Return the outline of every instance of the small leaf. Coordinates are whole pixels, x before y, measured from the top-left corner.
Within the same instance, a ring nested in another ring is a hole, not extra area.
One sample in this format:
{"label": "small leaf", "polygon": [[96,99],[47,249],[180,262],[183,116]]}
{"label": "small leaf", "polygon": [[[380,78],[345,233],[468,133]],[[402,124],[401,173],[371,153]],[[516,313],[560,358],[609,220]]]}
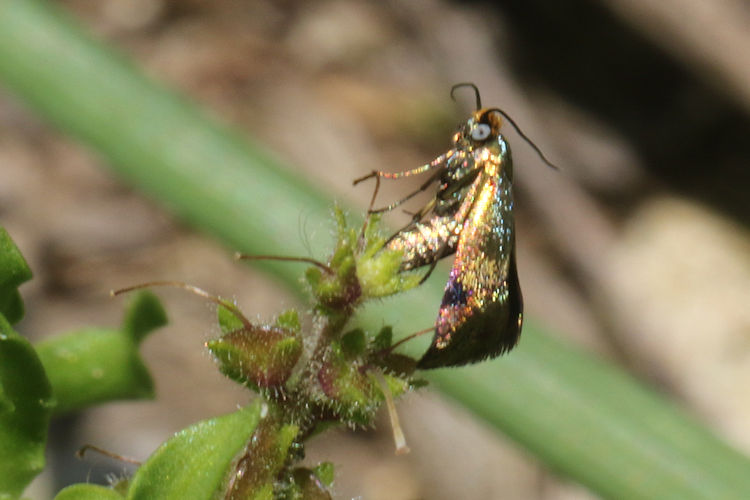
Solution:
{"label": "small leaf", "polygon": [[[390,391],[394,398],[402,395],[406,393],[412,386],[410,382],[400,377],[388,374],[384,374],[384,378]],[[384,396],[382,396],[382,392],[379,385],[377,385],[380,394],[384,400]],[[372,383],[376,383],[375,381]]]}
{"label": "small leaf", "polygon": [[334,467],[333,463],[329,462],[321,462],[313,469],[313,473],[327,486],[332,486],[333,484],[335,474]]}
{"label": "small leaf", "polygon": [[336,222],[338,236],[340,239],[346,230],[347,226],[346,218],[343,210],[340,206],[336,205],[333,210],[334,212],[334,218]]}
{"label": "small leaf", "polygon": [[416,370],[417,360],[409,356],[397,353],[389,353],[383,356],[377,353],[372,357],[371,362],[377,366],[383,368],[386,373],[394,374],[403,378],[410,376]]}
{"label": "small leaf", "polygon": [[313,292],[314,293],[320,285],[323,278],[322,270],[317,267],[309,267],[305,272],[305,279]]}
{"label": "small leaf", "polygon": [[368,223],[363,236],[365,243],[365,247],[362,255],[366,257],[371,257],[382,248],[386,240],[386,238],[382,235],[380,230],[381,224],[381,214],[370,214]]}
{"label": "small leaf", "polygon": [[5,229],[0,226],[0,314],[3,314],[10,324],[14,324],[22,319],[24,312],[23,302],[17,289],[22,283],[31,279],[32,274],[25,260]]}
{"label": "small leaf", "polygon": [[301,328],[298,312],[294,309],[290,309],[280,313],[276,321],[276,325],[282,328],[286,328],[290,330],[298,332]]}
{"label": "small leaf", "polygon": [[125,497],[113,489],[104,486],[89,484],[76,484],[67,487],[62,490],[55,496],[54,500],[123,500]]}
{"label": "small leaf", "polygon": [[222,332],[226,334],[244,328],[244,325],[241,319],[233,312],[220,304],[217,309],[217,316],[219,325]]}
{"label": "small leaf", "polygon": [[29,342],[12,330],[10,323],[0,314],[0,497],[17,498],[29,483],[42,469],[45,462],[44,453],[50,416],[54,405],[51,388],[39,358]]}
{"label": "small leaf", "polygon": [[290,487],[285,491],[283,496],[284,500],[331,500],[332,498],[327,486],[316,474],[315,471],[308,468],[300,467],[293,470],[289,481]]}
{"label": "small leaf", "polygon": [[136,342],[140,342],[148,333],[167,324],[168,320],[165,310],[156,296],[150,292],[144,291],[135,295],[131,301],[128,307],[123,320],[122,330],[129,333]]}
{"label": "small leaf", "polygon": [[207,499],[214,498],[225,486],[228,471],[232,463],[251,437],[260,419],[260,404],[256,403],[230,414],[197,423],[178,433],[159,448],[138,470],[131,481],[127,497],[130,500],[168,500]]}
{"label": "small leaf", "polygon": [[66,413],[106,401],[129,399],[152,398],[154,394],[153,381],[138,351],[138,344],[148,332],[165,322],[163,310],[156,297],[147,292],[141,292],[134,297],[125,315],[122,329],[88,328],[55,336],[38,343],[36,349],[48,375],[58,405],[55,409],[56,414]]}
{"label": "small leaf", "polygon": [[389,348],[392,344],[393,332],[390,326],[383,327],[372,341],[371,344],[373,351],[378,351],[383,350]]}
{"label": "small leaf", "polygon": [[353,358],[363,354],[366,348],[367,344],[365,335],[363,329],[355,329],[343,335],[341,339],[341,345],[344,355],[348,357]]}

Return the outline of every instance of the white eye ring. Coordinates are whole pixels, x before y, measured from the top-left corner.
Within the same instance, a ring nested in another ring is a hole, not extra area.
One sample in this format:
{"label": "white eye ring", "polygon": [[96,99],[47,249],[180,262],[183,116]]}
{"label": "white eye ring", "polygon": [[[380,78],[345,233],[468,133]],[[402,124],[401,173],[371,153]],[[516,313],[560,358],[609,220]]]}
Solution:
{"label": "white eye ring", "polygon": [[491,130],[490,126],[486,124],[478,124],[474,127],[473,127],[470,134],[472,139],[476,141],[481,141],[486,139],[490,136]]}

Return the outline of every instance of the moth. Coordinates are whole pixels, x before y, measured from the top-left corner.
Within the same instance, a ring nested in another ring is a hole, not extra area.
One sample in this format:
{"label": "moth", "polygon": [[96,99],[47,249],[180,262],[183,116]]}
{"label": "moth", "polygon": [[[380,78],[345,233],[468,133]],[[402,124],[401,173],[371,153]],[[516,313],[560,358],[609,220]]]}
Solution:
{"label": "moth", "polygon": [[482,108],[478,88],[470,82],[452,86],[451,97],[457,88],[467,86],[475,90],[477,109],[453,136],[451,149],[428,164],[408,171],[393,173],[376,171],[355,181],[355,184],[371,177],[394,179],[430,172],[430,176],[420,188],[403,199],[373,212],[389,211],[436,183],[437,191],[427,204],[415,213],[410,223],[390,237],[385,244],[385,248],[404,251],[400,270],[406,271],[430,265],[423,281],[428,277],[440,259],[456,254],[436,320],[433,340],[428,350],[418,362],[418,367],[422,369],[464,365],[495,357],[512,349],[518,343],[523,323],[523,302],[516,264],[513,185],[513,168],[510,147],[500,131],[504,117],[536,151],[547,164],[555,168],[540,151],[518,128],[511,118],[499,108]]}

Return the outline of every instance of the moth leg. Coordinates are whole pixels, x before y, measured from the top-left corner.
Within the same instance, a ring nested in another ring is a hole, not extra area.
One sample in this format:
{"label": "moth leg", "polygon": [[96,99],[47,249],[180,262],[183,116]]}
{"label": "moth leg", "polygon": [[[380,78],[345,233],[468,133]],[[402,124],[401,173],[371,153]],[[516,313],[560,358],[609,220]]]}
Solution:
{"label": "moth leg", "polygon": [[[426,189],[437,179],[445,167],[446,160],[455,154],[453,150],[440,156],[431,162],[411,170],[401,172],[391,173],[380,171],[374,171],[367,175],[353,181],[354,185],[373,177],[376,178],[376,186],[372,196],[368,211],[368,220],[371,213],[380,213],[392,210]],[[430,171],[437,168],[438,169],[419,189],[410,194],[405,198],[380,209],[373,209],[374,204],[379,188],[380,178],[395,179],[415,175]]]}
{"label": "moth leg", "polygon": [[429,177],[426,182],[421,185],[418,189],[412,192],[405,197],[391,204],[381,208],[367,210],[371,213],[381,213],[385,212],[390,211],[399,206],[405,202],[409,200],[418,194],[425,191],[430,185],[436,181],[442,172],[442,170],[438,170]]}
{"label": "moth leg", "polygon": [[[363,226],[361,230],[359,239],[361,244],[364,234],[369,222],[371,214],[380,213],[392,210],[417,194],[426,190],[436,179],[443,171],[438,170],[418,189],[403,199],[396,202],[386,207],[379,209],[372,209],[380,186],[380,177],[376,175],[376,185],[374,190]],[[436,201],[435,197],[415,213],[411,214],[413,219],[406,225],[393,234],[385,243],[386,246],[397,234],[418,222],[428,213],[434,208]]]}
{"label": "moth leg", "polygon": [[[386,207],[379,209],[372,209],[380,187],[380,176],[375,176],[376,181],[376,185],[374,189],[363,226],[360,232],[359,240],[361,245],[365,232],[372,214],[381,213],[392,210],[417,194],[426,190],[439,176],[443,170],[439,170],[432,174],[428,179],[419,189],[411,193],[406,197]],[[394,234],[386,241],[385,245],[394,238],[397,234],[418,222],[428,213],[434,208],[436,201],[435,197],[412,215],[412,220],[406,225]]]}
{"label": "moth leg", "polygon": [[353,181],[353,185],[356,185],[372,177],[378,177],[390,179],[395,179],[414,175],[418,175],[431,170],[435,168],[443,166],[447,159],[451,157],[456,152],[452,150],[438,157],[429,163],[413,169],[405,171],[392,173],[375,170],[364,176]]}

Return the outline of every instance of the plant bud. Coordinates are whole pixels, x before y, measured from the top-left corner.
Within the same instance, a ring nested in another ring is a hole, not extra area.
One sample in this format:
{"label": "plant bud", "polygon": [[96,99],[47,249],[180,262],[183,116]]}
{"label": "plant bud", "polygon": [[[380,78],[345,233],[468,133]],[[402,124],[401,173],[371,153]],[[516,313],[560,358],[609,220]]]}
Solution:
{"label": "plant bud", "polygon": [[296,330],[278,326],[257,325],[250,328],[243,328],[232,331],[215,340],[210,341],[206,344],[218,361],[222,373],[235,381],[261,389],[281,387],[289,378],[302,352],[302,343]]}

